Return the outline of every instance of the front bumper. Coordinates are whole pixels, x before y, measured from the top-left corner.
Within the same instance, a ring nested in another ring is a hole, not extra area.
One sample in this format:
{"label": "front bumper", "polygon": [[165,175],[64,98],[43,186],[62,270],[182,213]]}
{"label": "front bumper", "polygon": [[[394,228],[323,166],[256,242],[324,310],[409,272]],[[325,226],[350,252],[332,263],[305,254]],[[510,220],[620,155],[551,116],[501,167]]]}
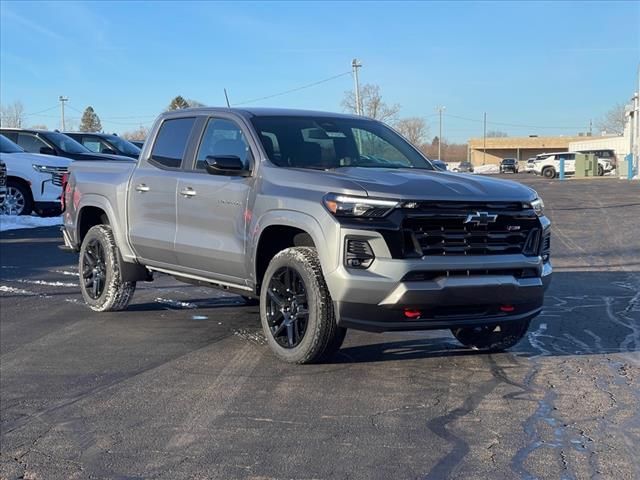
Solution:
{"label": "front bumper", "polygon": [[[527,256],[519,254],[497,255],[429,256],[410,259],[392,259],[385,242],[378,233],[343,229],[342,236],[357,237],[368,241],[377,257],[367,270],[348,268],[343,265],[325,275],[334,303],[334,309],[339,326],[370,331],[391,331],[453,328],[458,326],[497,323],[533,318],[541,312],[545,293],[551,281],[552,267],[550,262],[544,262],[541,256]],[[425,273],[424,279],[414,280],[413,272]]]}

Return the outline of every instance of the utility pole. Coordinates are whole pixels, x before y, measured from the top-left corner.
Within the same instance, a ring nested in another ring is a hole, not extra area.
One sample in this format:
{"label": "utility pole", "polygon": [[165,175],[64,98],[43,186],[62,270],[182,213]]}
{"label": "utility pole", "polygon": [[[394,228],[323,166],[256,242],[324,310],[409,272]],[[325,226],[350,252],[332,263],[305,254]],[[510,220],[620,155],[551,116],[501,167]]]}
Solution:
{"label": "utility pole", "polygon": [[589,126],[589,137],[593,136],[592,135],[592,119],[590,119]]}
{"label": "utility pole", "polygon": [[62,131],[66,130],[65,124],[65,120],[64,103],[68,101],[68,97],[65,97],[61,95],[60,94],[59,99],[61,106],[61,123]]}
{"label": "utility pole", "polygon": [[485,165],[486,153],[486,120],[487,116],[485,111],[484,113],[483,128],[483,165]]}
{"label": "utility pole", "polygon": [[358,68],[362,67],[362,65],[355,57],[352,61],[352,70],[354,78],[355,97],[356,107],[356,114],[361,115],[363,114],[360,95]]}
{"label": "utility pole", "polygon": [[442,140],[442,119],[443,111],[447,108],[443,106],[438,106],[437,110],[439,114],[439,126],[438,147],[438,160],[443,161],[442,156],[441,148]]}

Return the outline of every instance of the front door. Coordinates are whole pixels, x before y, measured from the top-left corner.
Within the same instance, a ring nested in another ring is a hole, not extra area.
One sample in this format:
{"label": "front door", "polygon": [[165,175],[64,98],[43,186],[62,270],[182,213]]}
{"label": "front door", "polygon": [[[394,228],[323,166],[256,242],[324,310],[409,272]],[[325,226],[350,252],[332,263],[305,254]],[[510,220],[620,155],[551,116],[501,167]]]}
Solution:
{"label": "front door", "polygon": [[248,273],[245,266],[246,226],[248,220],[247,203],[254,177],[215,175],[207,173],[205,169],[205,160],[207,156],[232,155],[239,157],[249,168],[252,156],[244,133],[239,125],[232,120],[220,118],[209,118],[191,171],[183,174],[178,182],[177,193],[177,228],[175,244],[176,256],[181,267],[189,269],[192,273],[236,284],[246,284]]}
{"label": "front door", "polygon": [[183,171],[182,164],[185,158],[188,143],[195,119],[191,118],[166,119],[162,124],[156,137],[150,157],[146,159],[141,158],[130,182],[128,196],[129,229],[131,242],[136,254],[151,265],[177,265],[174,247],[176,228],[176,200],[178,180]]}

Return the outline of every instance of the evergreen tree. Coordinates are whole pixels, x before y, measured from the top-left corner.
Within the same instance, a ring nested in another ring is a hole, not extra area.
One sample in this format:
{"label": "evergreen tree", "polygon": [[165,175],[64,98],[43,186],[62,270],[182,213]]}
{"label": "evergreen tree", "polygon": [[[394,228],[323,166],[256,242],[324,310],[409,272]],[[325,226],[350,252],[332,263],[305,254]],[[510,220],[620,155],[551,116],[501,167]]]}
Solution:
{"label": "evergreen tree", "polygon": [[170,110],[175,110],[188,108],[190,107],[189,103],[181,96],[179,95],[174,98],[171,101],[169,105],[167,110],[172,111]]}
{"label": "evergreen tree", "polygon": [[92,106],[88,106],[85,110],[82,116],[81,121],[79,128],[79,131],[84,132],[98,132],[102,131],[102,128],[100,120],[98,116],[95,112]]}

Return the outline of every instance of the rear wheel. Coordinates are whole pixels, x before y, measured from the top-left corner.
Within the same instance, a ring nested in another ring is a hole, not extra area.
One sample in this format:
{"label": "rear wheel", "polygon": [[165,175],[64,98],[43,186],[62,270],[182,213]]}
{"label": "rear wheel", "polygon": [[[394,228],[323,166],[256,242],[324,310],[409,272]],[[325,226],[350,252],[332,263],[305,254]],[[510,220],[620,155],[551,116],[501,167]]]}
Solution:
{"label": "rear wheel", "polygon": [[300,364],[317,362],[330,356],[339,349],[345,337],[346,329],[337,326],[331,298],[323,276],[316,249],[307,247],[295,247],[281,251],[271,260],[264,277],[260,300],[261,320],[265,336],[273,352],[281,359],[287,362]]}
{"label": "rear wheel", "polygon": [[491,352],[501,351],[510,348],[519,342],[526,333],[531,320],[518,320],[497,324],[485,325],[473,327],[465,327],[452,329],[451,331],[458,341],[467,347],[479,350]]}
{"label": "rear wheel", "polygon": [[23,183],[12,180],[8,180],[6,194],[1,210],[4,215],[30,215],[33,209],[33,202],[30,189],[25,185]]}
{"label": "rear wheel", "polygon": [[79,268],[81,291],[86,304],[94,311],[116,311],[125,309],[131,300],[136,287],[136,282],[126,282],[122,281],[119,264],[120,254],[110,227],[106,225],[96,225],[89,230],[83,240],[80,251]]}
{"label": "rear wheel", "polygon": [[555,169],[552,167],[545,167],[542,171],[543,178],[544,177],[550,179],[551,179],[555,178],[556,174]]}
{"label": "rear wheel", "polygon": [[598,176],[603,176],[604,174],[604,169],[602,165],[598,165]]}

